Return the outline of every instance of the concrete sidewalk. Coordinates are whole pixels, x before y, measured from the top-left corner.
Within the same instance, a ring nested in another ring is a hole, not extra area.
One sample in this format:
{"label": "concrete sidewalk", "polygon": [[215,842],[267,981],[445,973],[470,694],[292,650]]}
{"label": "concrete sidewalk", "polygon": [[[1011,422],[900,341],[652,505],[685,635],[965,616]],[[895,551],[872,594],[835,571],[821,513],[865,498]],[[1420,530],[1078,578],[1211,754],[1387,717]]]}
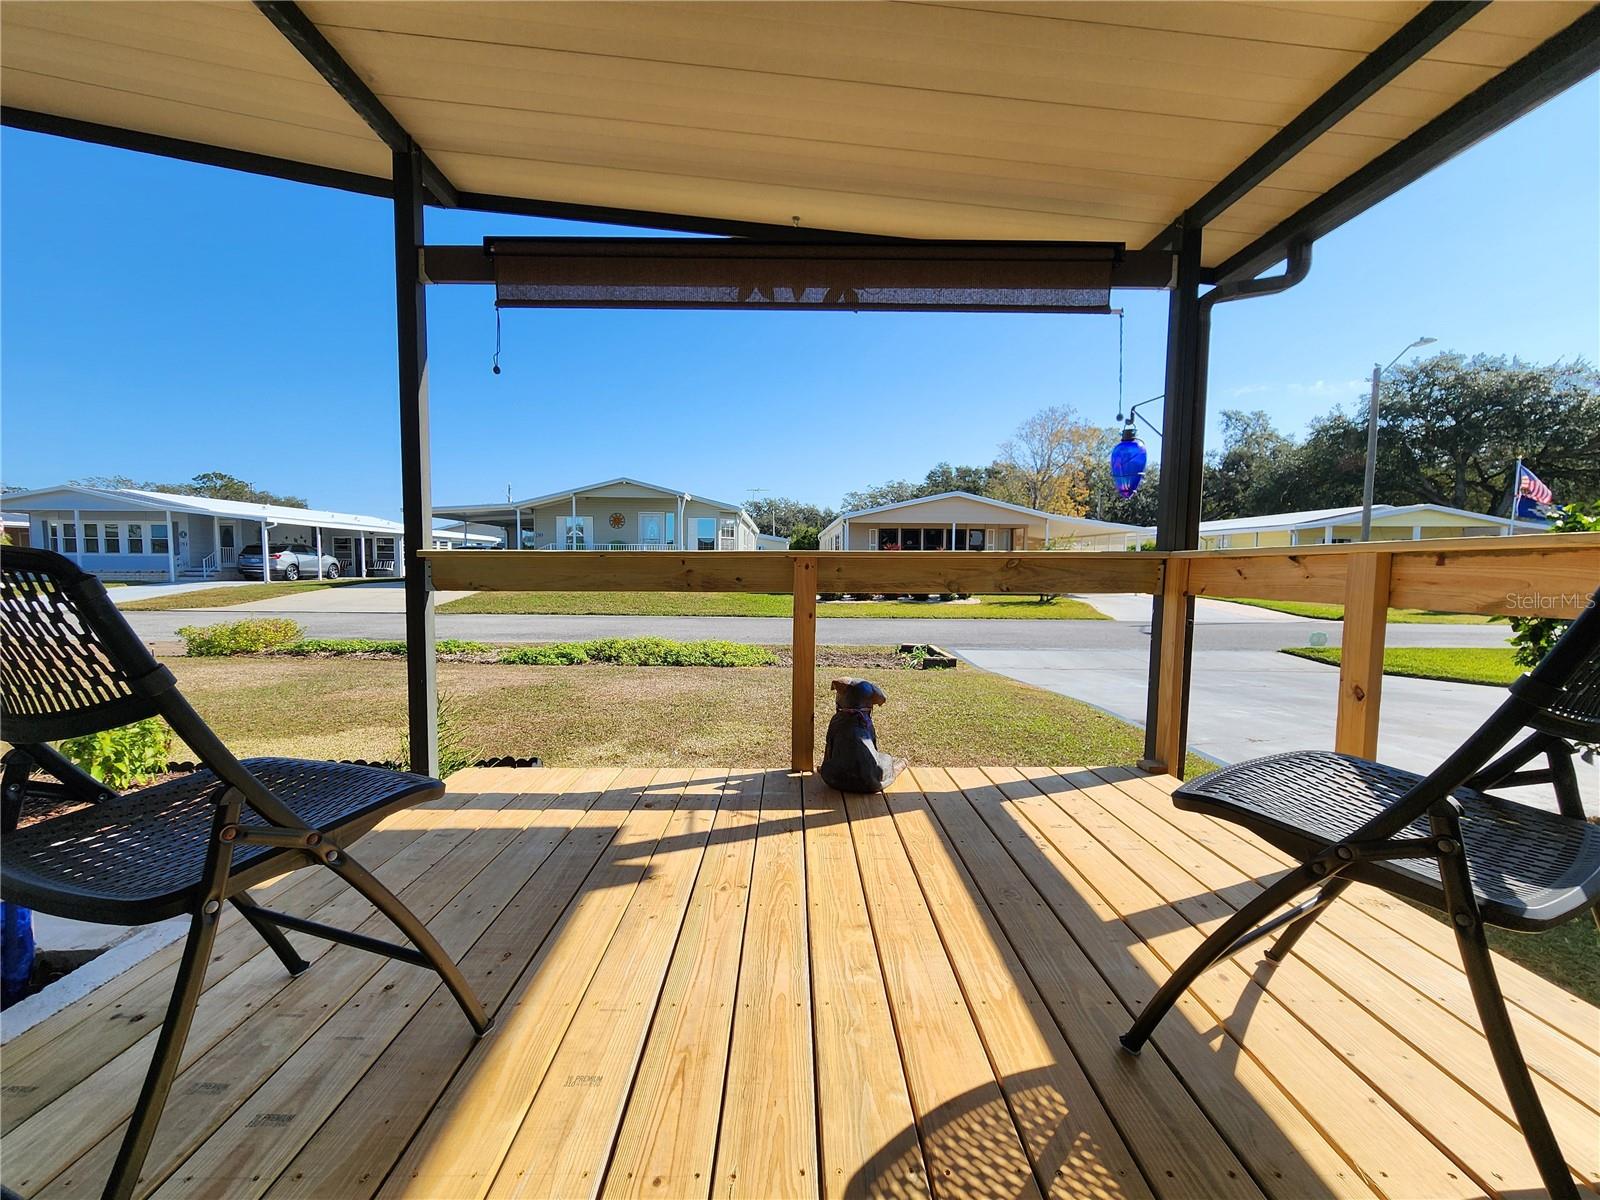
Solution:
{"label": "concrete sidewalk", "polygon": [[[1194,653],[1190,711],[1190,747],[1201,754],[1226,764],[1271,753],[1333,746],[1339,672],[1331,667],[1271,651],[1198,650]],[[1378,752],[1383,761],[1421,774],[1433,769],[1494,711],[1506,695],[1503,688],[1385,676]],[[975,666],[1084,701],[1142,727],[1145,719],[1147,666],[1146,655],[1134,650],[1016,651],[966,648],[957,652]],[[1586,810],[1600,816],[1600,763],[1578,764]],[[1554,809],[1553,793],[1545,787],[1509,792],[1518,799]]]}

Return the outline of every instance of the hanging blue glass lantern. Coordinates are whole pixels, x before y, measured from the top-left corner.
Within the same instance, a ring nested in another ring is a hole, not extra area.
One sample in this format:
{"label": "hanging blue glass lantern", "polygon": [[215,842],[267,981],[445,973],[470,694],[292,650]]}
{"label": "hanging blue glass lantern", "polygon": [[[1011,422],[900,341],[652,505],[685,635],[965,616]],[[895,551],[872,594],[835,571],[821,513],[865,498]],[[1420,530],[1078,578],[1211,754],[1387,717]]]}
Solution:
{"label": "hanging blue glass lantern", "polygon": [[1113,483],[1122,499],[1131,496],[1141,485],[1146,469],[1148,457],[1145,445],[1137,438],[1134,427],[1130,424],[1123,429],[1121,439],[1113,448],[1110,455],[1110,465]]}

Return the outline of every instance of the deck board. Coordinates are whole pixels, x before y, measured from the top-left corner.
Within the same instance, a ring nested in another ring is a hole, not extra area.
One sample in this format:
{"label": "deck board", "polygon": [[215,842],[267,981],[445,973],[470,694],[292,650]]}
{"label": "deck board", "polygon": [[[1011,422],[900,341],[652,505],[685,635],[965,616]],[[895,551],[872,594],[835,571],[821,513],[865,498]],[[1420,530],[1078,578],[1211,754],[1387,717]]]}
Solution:
{"label": "deck board", "polygon": [[[808,777],[725,768],[477,769],[456,775],[444,800],[395,816],[355,848],[428,922],[496,1015],[496,1029],[478,1041],[432,974],[292,934],[315,965],[292,981],[242,921],[221,931],[190,1044],[140,1190],[167,1200],[221,1197],[784,1196],[1194,1198],[1536,1196],[1539,1182],[1495,1075],[1446,926],[1375,891],[1354,888],[1278,967],[1250,947],[1204,974],[1137,1060],[1118,1053],[1113,1039],[1181,957],[1286,860],[1238,829],[1171,807],[1172,781],[1117,768],[1001,767],[915,771],[884,796],[838,796]],[[152,1044],[178,955],[170,947],[4,1047],[3,1182],[27,1198],[95,1194],[105,1178]],[[1580,1182],[1600,1177],[1600,1011],[1503,960],[1502,977],[1551,1118]],[[282,908],[392,937],[386,922],[324,872],[296,871],[260,891]]]}

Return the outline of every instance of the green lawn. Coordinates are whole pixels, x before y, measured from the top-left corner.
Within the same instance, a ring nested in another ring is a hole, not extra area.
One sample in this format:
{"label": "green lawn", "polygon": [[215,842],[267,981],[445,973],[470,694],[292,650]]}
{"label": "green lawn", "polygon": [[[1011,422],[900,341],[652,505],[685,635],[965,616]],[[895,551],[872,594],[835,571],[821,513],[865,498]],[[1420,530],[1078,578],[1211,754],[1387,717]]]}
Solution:
{"label": "green lawn", "polygon": [[[1344,610],[1342,604],[1234,598],[1225,598],[1226,602],[1262,608],[1295,616],[1336,621],[1343,620]],[[1388,609],[1388,623],[1488,624],[1491,617],[1475,614],[1461,614],[1412,609]]]}
{"label": "green lawn", "polygon": [[[612,666],[512,666],[440,663],[438,684],[459,716],[467,748],[479,755],[539,756],[549,765],[783,764],[789,759],[789,671],[784,668],[639,668]],[[167,660],[190,699],[236,754],[393,760],[406,721],[404,660],[290,659],[263,657]],[[966,667],[950,671],[870,670],[890,698],[876,717],[883,748],[925,766],[1133,763],[1142,755],[1142,734],[1133,727],[1077,701]],[[820,751],[833,705],[826,666],[816,677],[817,745]],[[1212,765],[1192,757],[1191,775]]]}
{"label": "green lawn", "polygon": [[205,588],[125,603],[119,606],[125,611],[162,611],[225,607],[340,586],[362,585],[373,581],[362,579],[342,579],[338,580],[283,581]]}
{"label": "green lawn", "polygon": [[[1384,674],[1503,687],[1515,681],[1526,670],[1513,661],[1511,647],[1456,647],[1448,648],[1403,647],[1386,649],[1384,659]],[[1282,652],[1299,657],[1338,666],[1341,659],[1340,647],[1290,647]]]}
{"label": "green lawn", "polygon": [[[681,592],[481,592],[440,605],[439,612],[457,614],[520,614],[791,617],[793,599],[787,594],[760,594]],[[877,601],[821,602],[818,607],[819,617],[899,617],[981,619],[1105,619],[1104,615],[1084,602],[1063,597],[1044,604],[1032,595],[980,596],[975,603]]]}

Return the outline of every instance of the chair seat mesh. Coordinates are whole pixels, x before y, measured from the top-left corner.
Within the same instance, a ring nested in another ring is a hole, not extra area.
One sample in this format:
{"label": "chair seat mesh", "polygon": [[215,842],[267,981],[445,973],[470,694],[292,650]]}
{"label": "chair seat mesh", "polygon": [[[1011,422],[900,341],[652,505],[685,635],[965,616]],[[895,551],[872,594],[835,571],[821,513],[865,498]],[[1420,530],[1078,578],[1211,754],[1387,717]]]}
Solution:
{"label": "chair seat mesh", "polygon": [[[1312,750],[1271,756],[1230,766],[1186,784],[1173,795],[1178,807],[1238,822],[1288,852],[1304,858],[1341,841],[1420,782],[1422,776],[1347,755]],[[1475,893],[1485,921],[1513,928],[1538,929],[1555,923],[1600,900],[1600,825],[1575,820],[1464,787],[1452,793],[1462,807],[1462,832]],[[1429,858],[1364,863],[1350,874],[1438,907],[1444,902],[1437,862]],[[1396,836],[1406,838],[1430,835],[1425,816]]]}
{"label": "chair seat mesh", "polygon": [[[93,913],[89,919],[114,920],[113,911],[130,924],[158,920],[192,908],[194,890],[200,884],[212,823],[218,778],[208,769],[52,818],[7,834],[1,847],[5,899],[64,916]],[[430,778],[369,767],[278,758],[256,758],[243,764],[278,798],[308,824],[324,832],[363,831],[392,810],[442,795],[442,785]],[[236,845],[231,868],[235,873],[286,852],[270,846]],[[242,827],[267,824],[246,805],[239,820]]]}

